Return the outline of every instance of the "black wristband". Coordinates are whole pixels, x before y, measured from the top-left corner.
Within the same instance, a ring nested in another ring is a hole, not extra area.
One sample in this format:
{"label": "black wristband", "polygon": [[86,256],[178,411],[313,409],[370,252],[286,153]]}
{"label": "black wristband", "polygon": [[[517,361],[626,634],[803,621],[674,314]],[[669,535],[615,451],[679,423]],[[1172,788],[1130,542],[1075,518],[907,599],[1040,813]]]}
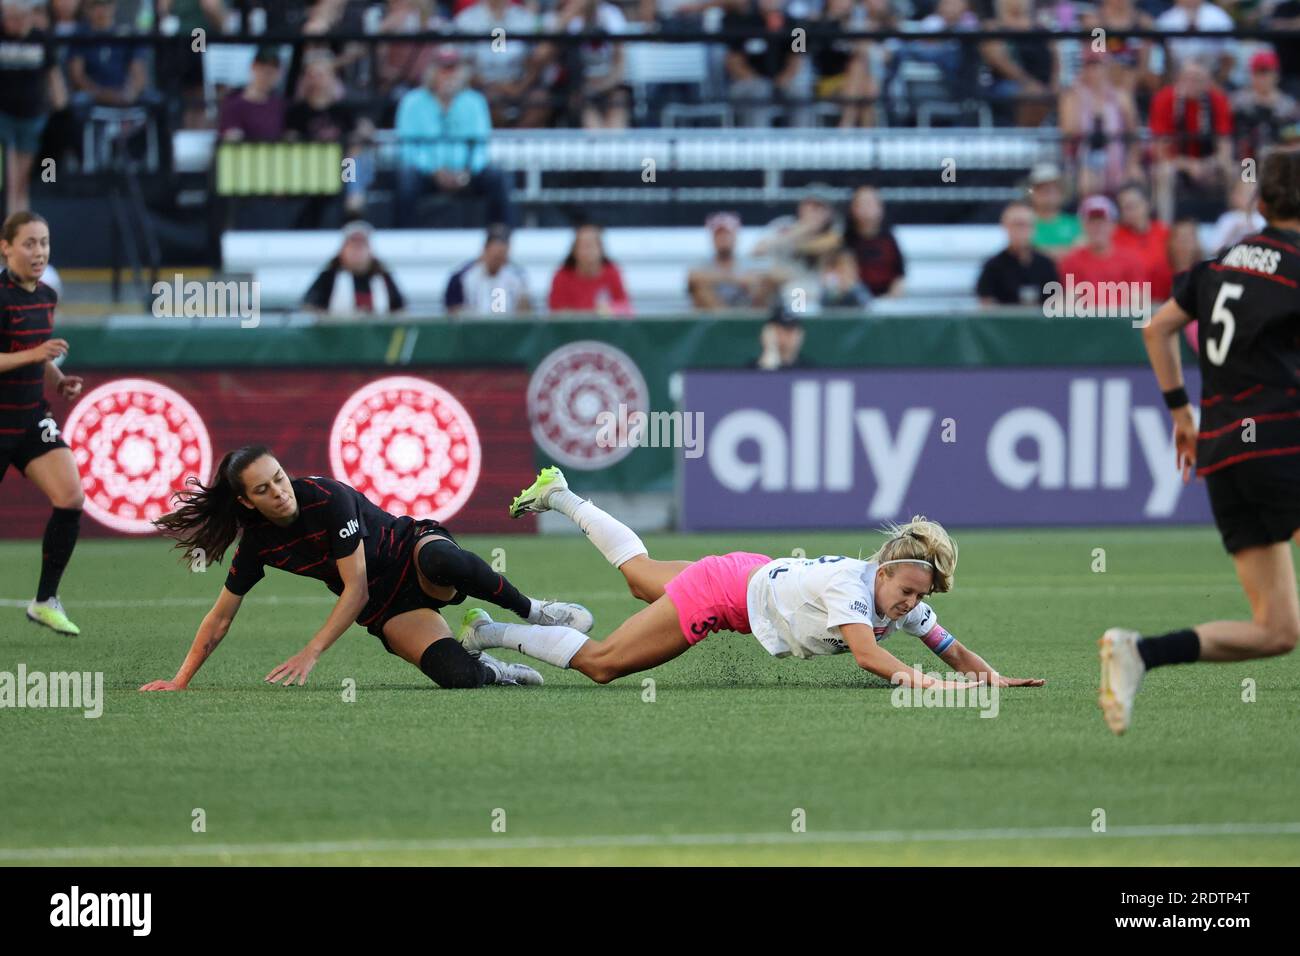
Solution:
{"label": "black wristband", "polygon": [[1178,387],[1164,392],[1163,395],[1167,408],[1171,410],[1176,410],[1189,404],[1189,398],[1185,389],[1182,385]]}

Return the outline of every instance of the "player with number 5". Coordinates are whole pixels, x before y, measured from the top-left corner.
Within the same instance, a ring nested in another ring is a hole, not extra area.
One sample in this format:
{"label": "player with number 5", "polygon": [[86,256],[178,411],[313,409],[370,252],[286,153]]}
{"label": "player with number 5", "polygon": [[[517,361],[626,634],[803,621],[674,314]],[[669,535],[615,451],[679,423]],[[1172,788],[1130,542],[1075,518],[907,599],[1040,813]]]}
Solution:
{"label": "player with number 5", "polygon": [[[1157,381],[1172,412],[1177,466],[1187,482],[1193,471],[1205,480],[1215,521],[1251,607],[1252,620],[1211,622],[1157,636],[1142,637],[1133,631],[1113,627],[1102,636],[1100,706],[1111,730],[1121,734],[1130,724],[1133,702],[1146,672],[1158,666],[1199,661],[1237,661],[1289,653],[1300,638],[1300,609],[1290,541],[1300,544],[1300,152],[1276,152],[1266,157],[1260,167],[1258,206],[1268,225],[1178,277],[1172,298],[1158,311],[1143,335]],[[1180,329],[1197,319],[1202,390],[1199,429],[1183,383],[1178,344]]]}

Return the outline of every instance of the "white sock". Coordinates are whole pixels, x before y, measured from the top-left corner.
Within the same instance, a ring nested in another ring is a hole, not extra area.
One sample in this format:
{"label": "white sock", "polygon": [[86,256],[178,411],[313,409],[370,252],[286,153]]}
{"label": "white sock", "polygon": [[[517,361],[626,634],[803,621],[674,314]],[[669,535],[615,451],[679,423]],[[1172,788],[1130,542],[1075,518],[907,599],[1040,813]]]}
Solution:
{"label": "white sock", "polygon": [[530,609],[526,619],[530,623],[538,623],[540,619],[542,603],[539,599],[530,598]]}
{"label": "white sock", "polygon": [[496,623],[482,625],[476,632],[482,638],[487,638],[492,646],[515,650],[528,656],[560,668],[567,668],[572,659],[589,638],[571,627]]}
{"label": "white sock", "polygon": [[573,520],[611,565],[617,568],[635,556],[648,554],[646,547],[636,533],[611,515],[567,489],[553,492],[548,500],[548,506]]}

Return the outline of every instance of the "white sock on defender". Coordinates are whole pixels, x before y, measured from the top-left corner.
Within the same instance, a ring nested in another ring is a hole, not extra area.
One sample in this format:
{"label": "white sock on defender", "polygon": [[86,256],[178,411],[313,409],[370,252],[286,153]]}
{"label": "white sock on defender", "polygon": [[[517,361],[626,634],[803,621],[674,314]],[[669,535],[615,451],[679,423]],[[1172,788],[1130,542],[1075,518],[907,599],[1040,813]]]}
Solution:
{"label": "white sock on defender", "polygon": [[478,633],[485,634],[493,641],[495,646],[518,651],[528,656],[560,668],[567,668],[571,660],[588,640],[584,634],[570,627],[495,623],[481,627]]}
{"label": "white sock on defender", "polygon": [[564,490],[553,493],[548,501],[549,507],[571,518],[612,566],[617,568],[635,556],[649,554],[638,535],[618,520],[589,501],[582,499],[571,491]]}

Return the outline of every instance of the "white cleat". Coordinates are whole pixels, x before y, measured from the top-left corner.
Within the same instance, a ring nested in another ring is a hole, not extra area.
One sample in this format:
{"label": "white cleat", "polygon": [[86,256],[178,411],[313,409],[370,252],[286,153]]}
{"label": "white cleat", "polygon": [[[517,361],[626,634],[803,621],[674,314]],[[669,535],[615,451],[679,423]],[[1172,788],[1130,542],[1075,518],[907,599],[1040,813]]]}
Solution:
{"label": "white cleat", "polygon": [[486,633],[482,631],[482,625],[494,623],[487,612],[480,608],[471,608],[464,615],[461,628],[458,634],[458,639],[468,652],[473,655],[477,655],[486,648],[502,646],[490,640]]}
{"label": "white cleat", "polygon": [[582,633],[589,633],[594,625],[594,618],[590,611],[583,606],[575,603],[552,601],[542,601],[536,619],[530,619],[530,623],[548,626],[568,626]]}
{"label": "white cleat", "polygon": [[568,490],[567,481],[559,467],[551,466],[541,470],[532,485],[522,491],[510,504],[510,517],[517,518],[526,513],[541,513],[549,510],[549,497],[555,490]]}
{"label": "white cleat", "polygon": [[1135,631],[1112,627],[1099,639],[1101,674],[1099,701],[1106,723],[1115,735],[1123,734],[1131,722],[1134,701],[1143,679],[1146,669],[1136,645],[1140,635]]}
{"label": "white cleat", "polygon": [[479,661],[490,669],[495,675],[495,684],[503,686],[540,686],[544,683],[542,675],[534,669],[524,664],[501,661],[484,652],[479,652],[476,656]]}

